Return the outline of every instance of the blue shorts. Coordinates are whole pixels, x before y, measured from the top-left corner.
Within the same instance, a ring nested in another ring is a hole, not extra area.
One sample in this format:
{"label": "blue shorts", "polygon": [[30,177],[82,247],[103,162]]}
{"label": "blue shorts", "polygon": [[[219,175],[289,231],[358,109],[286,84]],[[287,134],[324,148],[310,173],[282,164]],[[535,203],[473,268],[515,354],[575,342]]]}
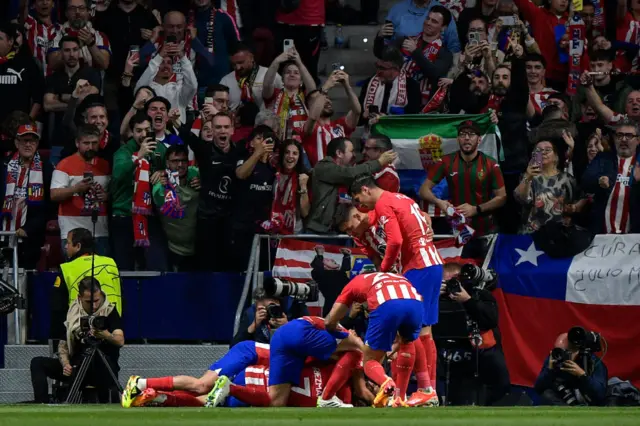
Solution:
{"label": "blue shorts", "polygon": [[[242,407],[249,407],[249,405],[230,395],[226,400],[224,404],[225,407],[237,408]],[[241,373],[237,374],[233,381],[234,384],[242,386],[245,386],[245,373],[244,369]]]}
{"label": "blue shorts", "polygon": [[298,385],[305,360],[309,355],[323,361],[329,359],[337,347],[337,340],[346,337],[347,333],[332,333],[325,330],[319,330],[306,320],[299,319],[292,321],[277,329],[271,340],[270,351],[269,386],[288,383],[294,385]]}
{"label": "blue shorts", "polygon": [[255,347],[256,341],[242,341],[231,348],[224,356],[209,367],[209,370],[216,372],[219,376],[224,375],[232,379],[237,375],[244,371],[246,367],[256,364],[258,360],[258,356]]}
{"label": "blue shorts", "polygon": [[423,309],[422,326],[432,326],[438,322],[438,312],[439,306],[440,288],[442,281],[443,273],[443,269],[442,265],[437,265],[426,268],[409,270],[404,275],[416,289],[423,298]]}
{"label": "blue shorts", "polygon": [[413,341],[418,338],[422,325],[423,306],[421,302],[417,300],[407,299],[397,299],[387,301],[370,313],[365,342],[371,349],[376,350],[390,351],[397,334],[399,333],[401,337],[408,341]]}

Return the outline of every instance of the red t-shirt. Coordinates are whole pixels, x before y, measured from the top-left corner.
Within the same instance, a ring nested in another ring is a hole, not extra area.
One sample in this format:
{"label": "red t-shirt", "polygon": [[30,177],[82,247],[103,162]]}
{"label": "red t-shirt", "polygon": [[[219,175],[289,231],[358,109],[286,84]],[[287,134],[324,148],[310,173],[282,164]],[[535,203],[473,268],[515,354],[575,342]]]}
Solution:
{"label": "red t-shirt", "polygon": [[291,25],[322,26],[325,24],[325,0],[300,0],[300,3],[297,9],[289,13],[284,13],[279,10],[276,13],[276,18],[277,22]]}

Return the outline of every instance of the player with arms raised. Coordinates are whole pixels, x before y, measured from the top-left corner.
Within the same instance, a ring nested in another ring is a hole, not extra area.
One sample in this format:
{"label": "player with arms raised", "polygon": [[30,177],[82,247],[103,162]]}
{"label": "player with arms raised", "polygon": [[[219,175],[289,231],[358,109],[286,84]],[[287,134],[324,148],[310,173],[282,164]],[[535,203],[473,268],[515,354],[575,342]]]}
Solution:
{"label": "player with arms raised", "polygon": [[386,249],[380,268],[381,272],[388,272],[399,259],[403,274],[419,292],[423,299],[422,329],[420,333],[420,345],[416,345],[416,360],[425,360],[429,374],[421,379],[419,378],[418,391],[407,402],[408,406],[429,405],[439,405],[435,389],[437,351],[431,335],[431,326],[437,323],[438,315],[438,302],[443,270],[441,258],[433,242],[430,224],[418,206],[412,199],[401,194],[387,192],[378,187],[370,176],[363,176],[356,179],[351,186],[350,192],[354,200],[375,211],[377,219],[377,231],[385,237]]}
{"label": "player with arms raised", "polygon": [[[370,313],[364,348],[364,372],[374,382],[381,387],[374,401],[374,406],[379,407],[390,405],[395,407],[406,406],[404,402],[409,381],[416,357],[414,342],[419,336],[422,323],[422,297],[406,278],[400,275],[387,273],[360,274],[349,282],[342,291],[325,320],[325,328],[332,330],[339,325],[338,321],[347,314],[353,302],[366,303]],[[398,363],[397,384],[386,375],[380,363],[387,352],[391,350],[394,341],[399,334],[400,341],[398,358],[404,361]],[[422,365],[422,373],[426,374],[426,365]],[[389,396],[393,392],[393,399],[389,402]]]}

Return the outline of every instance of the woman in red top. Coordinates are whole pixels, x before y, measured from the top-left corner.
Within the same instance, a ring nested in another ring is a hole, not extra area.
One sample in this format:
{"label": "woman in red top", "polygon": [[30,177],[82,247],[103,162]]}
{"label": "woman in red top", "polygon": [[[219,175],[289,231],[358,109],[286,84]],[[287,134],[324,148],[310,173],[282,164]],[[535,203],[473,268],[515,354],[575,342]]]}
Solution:
{"label": "woman in red top", "polygon": [[[272,110],[279,119],[281,128],[284,136],[301,132],[308,115],[304,100],[305,94],[316,89],[316,85],[311,75],[301,61],[300,56],[294,46],[278,56],[271,64],[264,77],[263,97],[268,108]],[[275,88],[275,81],[279,70],[282,77],[284,88]]]}

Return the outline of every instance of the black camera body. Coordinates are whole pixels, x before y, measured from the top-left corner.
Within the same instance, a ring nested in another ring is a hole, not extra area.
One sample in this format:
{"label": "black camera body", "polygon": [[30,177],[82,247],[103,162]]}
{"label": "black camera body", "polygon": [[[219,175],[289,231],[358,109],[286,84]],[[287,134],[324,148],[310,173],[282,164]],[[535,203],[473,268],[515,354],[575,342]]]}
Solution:
{"label": "black camera body", "polygon": [[319,291],[318,284],[314,281],[309,281],[305,283],[298,283],[277,278],[265,278],[263,282],[264,289],[267,295],[271,297],[281,298],[282,297],[292,297],[298,300],[308,302],[316,302],[319,298]]}
{"label": "black camera body", "polygon": [[105,316],[89,315],[91,316],[85,316],[80,318],[80,330],[84,333],[88,333],[93,327],[93,329],[102,331],[107,329],[107,317]]}
{"label": "black camera body", "polygon": [[459,279],[454,277],[450,279],[445,282],[445,296],[451,296],[449,295],[460,293],[462,290],[462,283]]}
{"label": "black camera body", "polygon": [[462,266],[461,270],[458,276],[445,281],[445,296],[460,293],[463,287],[470,293],[473,289],[483,289],[491,287],[497,280],[495,272],[491,270],[486,270],[470,263]]}
{"label": "black camera body", "polygon": [[551,352],[551,357],[554,361],[554,370],[560,370],[564,362],[571,360],[571,353],[565,349],[559,348],[554,348]]}
{"label": "black camera body", "polygon": [[278,304],[274,303],[270,303],[270,304],[266,306],[267,316],[267,321],[268,321],[273,318],[274,319],[282,318],[284,314],[284,311],[282,307]]}

